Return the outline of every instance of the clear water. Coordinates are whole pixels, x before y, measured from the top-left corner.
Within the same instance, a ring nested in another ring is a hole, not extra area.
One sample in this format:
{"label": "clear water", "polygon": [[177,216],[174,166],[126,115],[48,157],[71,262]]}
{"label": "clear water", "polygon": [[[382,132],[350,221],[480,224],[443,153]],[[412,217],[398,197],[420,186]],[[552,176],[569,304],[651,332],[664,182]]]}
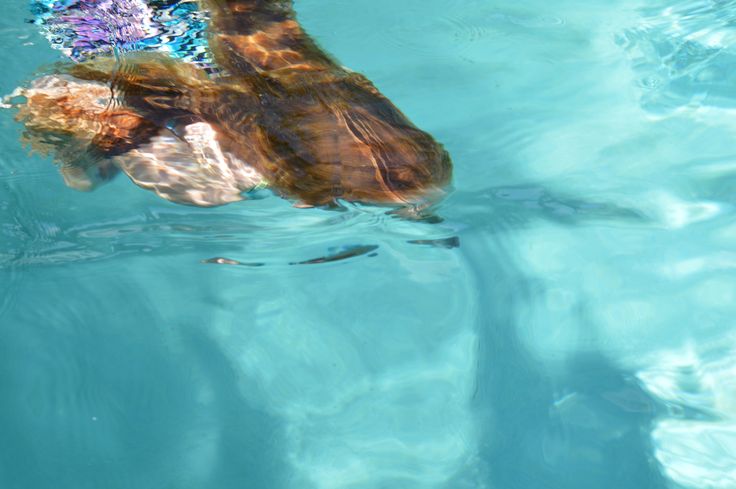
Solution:
{"label": "clear water", "polygon": [[[455,190],[440,208],[442,224],[401,221],[368,206],[339,211],[296,209],[276,196],[208,210],[176,206],[122,179],[86,195],[66,188],[50,160],[28,156],[18,143],[20,130],[9,111],[0,112],[0,485],[4,489],[288,488],[309,489],[736,488],[736,222],[734,218],[736,171],[736,1],[646,1],[300,0],[296,7],[309,32],[345,64],[368,75],[412,120],[444,142],[455,162]],[[26,1],[3,3],[0,89],[8,94],[44,64],[62,59],[28,19]],[[346,249],[373,250],[341,261],[314,260]],[[410,242],[456,237],[461,246],[451,249]],[[227,258],[247,265],[218,265],[213,258]]]}

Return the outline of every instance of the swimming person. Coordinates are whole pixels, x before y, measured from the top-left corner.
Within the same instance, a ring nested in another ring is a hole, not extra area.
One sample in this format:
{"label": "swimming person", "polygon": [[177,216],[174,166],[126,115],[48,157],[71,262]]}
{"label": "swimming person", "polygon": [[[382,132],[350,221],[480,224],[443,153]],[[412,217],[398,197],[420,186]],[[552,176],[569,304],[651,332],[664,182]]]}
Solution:
{"label": "swimming person", "polygon": [[[331,205],[339,200],[398,206],[426,206],[441,198],[451,179],[452,168],[448,153],[429,135],[416,127],[362,75],[346,69],[322,51],[297,22],[290,2],[281,0],[201,0],[201,9],[209,12],[208,47],[214,61],[214,69],[151,50],[103,53],[80,62],[63,64],[15,93],[24,97],[17,118],[25,124],[25,140],[38,152],[56,155],[68,185],[85,190],[121,170],[136,183],[174,202],[205,206],[218,205],[242,199],[247,191],[264,186],[301,206]],[[139,30],[116,25],[115,32],[131,37],[146,38]]]}

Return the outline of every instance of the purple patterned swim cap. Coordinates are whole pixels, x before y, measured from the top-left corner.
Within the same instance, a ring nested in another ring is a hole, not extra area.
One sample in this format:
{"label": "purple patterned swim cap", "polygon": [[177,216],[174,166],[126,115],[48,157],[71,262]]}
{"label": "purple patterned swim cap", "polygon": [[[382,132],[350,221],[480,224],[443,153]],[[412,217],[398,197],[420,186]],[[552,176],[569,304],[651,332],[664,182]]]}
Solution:
{"label": "purple patterned swim cap", "polygon": [[207,13],[199,10],[194,0],[163,1],[159,0],[32,0],[31,9],[34,15],[34,23],[42,27],[42,31],[54,48],[59,49],[74,61],[83,61],[100,54],[122,53],[129,51],[153,50],[166,52],[175,57],[207,67],[211,65],[208,54],[206,37]]}

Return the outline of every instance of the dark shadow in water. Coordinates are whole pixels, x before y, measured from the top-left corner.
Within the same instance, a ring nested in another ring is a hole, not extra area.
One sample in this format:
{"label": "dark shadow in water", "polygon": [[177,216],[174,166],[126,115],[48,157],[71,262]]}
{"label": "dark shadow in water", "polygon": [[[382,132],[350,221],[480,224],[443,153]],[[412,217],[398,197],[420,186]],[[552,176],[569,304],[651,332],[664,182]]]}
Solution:
{"label": "dark shadow in water", "polygon": [[377,255],[374,252],[378,249],[378,245],[354,245],[352,246],[347,246],[334,250],[330,250],[330,253],[324,256],[303,261],[289,263],[292,265],[311,265],[336,262],[360,256],[366,255],[370,257],[374,257]]}
{"label": "dark shadow in water", "polygon": [[[318,265],[345,261],[354,258],[365,256],[371,258],[378,256],[379,245],[346,245],[344,246],[330,247],[324,255],[318,257],[300,261],[289,262],[288,265]],[[448,250],[460,247],[460,241],[457,235],[449,238],[414,240],[406,241],[410,244],[434,247]],[[214,257],[208,259],[202,260],[202,264],[226,265],[248,267],[262,267],[268,264],[260,262],[242,262],[237,260],[224,257]]]}
{"label": "dark shadow in water", "polygon": [[239,380],[239,376],[222,353],[222,347],[218,345],[200,329],[193,327],[188,330],[186,341],[188,351],[198,358],[214,392],[213,415],[218,420],[221,436],[217,452],[216,464],[212,469],[212,476],[207,483],[207,487],[218,488],[275,488],[284,487],[290,472],[281,456],[281,449],[284,445],[281,425],[278,420],[255,408],[243,396],[243,384]]}
{"label": "dark shadow in water", "polygon": [[[489,487],[508,489],[569,489],[612,488],[660,489],[667,486],[652,456],[649,431],[657,411],[656,403],[632,381],[629,374],[616,368],[601,355],[593,354],[577,355],[569,362],[565,373],[554,378],[526,350],[518,338],[518,319],[515,315],[534,292],[518,270],[512,270],[506,262],[496,259],[492,274],[476,273],[477,290],[487,291],[487,295],[481,298],[478,379],[474,403],[487,428],[482,436],[480,455],[484,469],[478,476],[487,481]],[[465,237],[463,249],[470,264],[488,262],[490,256],[503,257],[502,246],[494,241],[492,249],[479,238]]]}
{"label": "dark shadow in water", "polygon": [[538,220],[545,220],[566,226],[575,226],[583,224],[606,222],[629,226],[641,226],[650,224],[653,219],[638,210],[621,206],[615,202],[596,201],[587,201],[566,195],[555,189],[550,189],[541,184],[531,184],[523,186],[492,187],[481,191],[457,193],[451,197],[457,201],[452,202],[454,211],[461,210],[461,217],[463,221],[489,224],[495,230],[497,222],[503,222],[507,228],[523,228]]}
{"label": "dark shadow in water", "polygon": [[447,238],[431,239],[411,240],[407,242],[411,244],[429,246],[438,248],[449,249],[454,249],[460,247],[460,238],[456,236],[452,236]]}

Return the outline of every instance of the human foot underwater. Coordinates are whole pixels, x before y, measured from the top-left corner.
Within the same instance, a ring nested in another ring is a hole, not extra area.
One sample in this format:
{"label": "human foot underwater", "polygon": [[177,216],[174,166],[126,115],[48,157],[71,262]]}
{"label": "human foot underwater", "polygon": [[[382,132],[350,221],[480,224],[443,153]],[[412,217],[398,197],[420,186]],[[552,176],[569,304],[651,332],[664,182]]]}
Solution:
{"label": "human foot underwater", "polygon": [[[20,97],[17,119],[25,125],[23,139],[33,150],[56,157],[67,185],[87,191],[121,171],[137,184],[172,202],[202,206],[213,206],[244,199],[250,190],[265,187],[300,206],[323,206],[348,201],[412,208],[427,207],[441,198],[451,179],[452,167],[448,154],[430,135],[416,127],[362,75],[342,67],[320,49],[296,21],[290,0],[199,0],[201,10],[209,13],[208,40],[214,68],[154,52],[104,53],[85,61],[58,65],[14,94]],[[119,18],[108,0],[77,0],[78,12]],[[148,14],[146,3],[140,1],[140,9],[127,9],[127,18],[141,23]]]}

